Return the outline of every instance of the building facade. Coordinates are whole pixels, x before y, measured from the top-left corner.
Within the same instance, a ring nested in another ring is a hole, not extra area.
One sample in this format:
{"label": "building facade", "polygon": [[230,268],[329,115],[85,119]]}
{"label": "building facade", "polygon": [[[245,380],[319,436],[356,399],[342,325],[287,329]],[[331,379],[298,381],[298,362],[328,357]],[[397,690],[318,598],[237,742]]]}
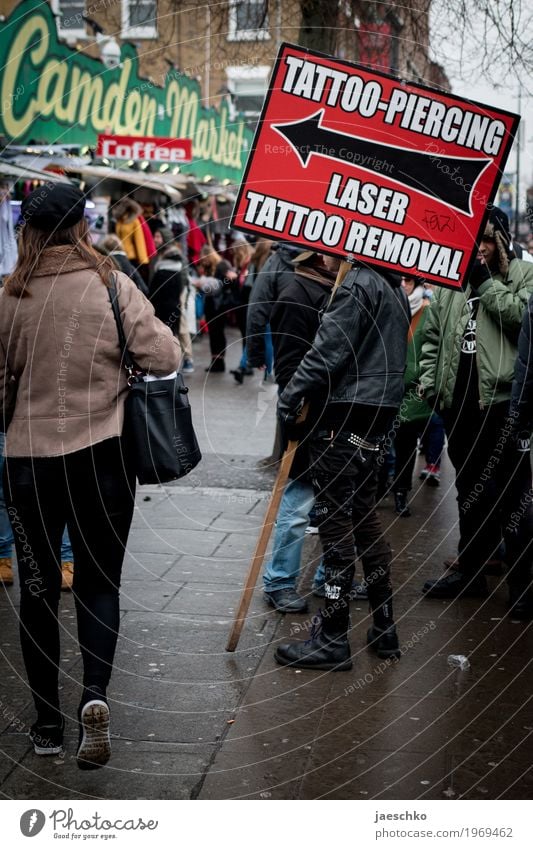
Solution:
{"label": "building facade", "polygon": [[[330,2],[306,4],[306,0],[231,0],[199,4],[183,0],[0,0],[0,48],[6,59],[0,82],[4,116],[0,132],[11,141],[57,143],[59,134],[66,143],[82,140],[93,146],[97,132],[193,138],[196,162],[218,176],[226,169],[232,179],[239,178],[280,42],[299,43],[407,79],[447,88],[447,81],[441,69],[429,60],[428,0],[410,0],[398,7],[375,2]],[[316,19],[317,6],[323,18]]]}

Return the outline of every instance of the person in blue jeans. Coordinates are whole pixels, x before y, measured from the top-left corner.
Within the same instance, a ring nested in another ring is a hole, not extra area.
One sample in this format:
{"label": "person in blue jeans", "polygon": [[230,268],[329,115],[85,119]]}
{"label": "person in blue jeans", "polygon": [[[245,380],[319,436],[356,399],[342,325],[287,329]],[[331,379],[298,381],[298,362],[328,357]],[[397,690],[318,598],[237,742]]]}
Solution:
{"label": "person in blue jeans", "polygon": [[[321,312],[326,307],[337,274],[327,268],[328,259],[308,250],[294,259],[295,270],[292,282],[287,282],[272,308],[270,321],[274,351],[276,377],[280,393],[288,383],[312,343],[319,325]],[[309,463],[305,437],[296,452],[290,473],[290,479],[285,488],[279,510],[271,559],[266,565],[263,577],[265,600],[278,611],[286,613],[306,612],[308,602],[296,592],[306,528],[315,500],[313,487],[307,473]],[[321,562],[314,577],[313,594],[324,598],[325,571]],[[286,447],[287,440],[282,428],[282,441]],[[308,421],[308,430],[312,430],[313,422]]]}
{"label": "person in blue jeans", "polygon": [[[305,612],[308,602],[295,591],[299,575],[301,558],[308,518],[315,501],[313,488],[310,482],[291,478],[285,487],[278,515],[271,560],[266,565],[263,577],[264,590],[267,602],[282,612]],[[317,582],[315,577],[315,582],[320,584],[320,575]]]}
{"label": "person in blue jeans", "polygon": [[[12,551],[14,540],[11,525],[5,503],[3,484],[4,450],[5,440],[5,433],[0,431],[0,585],[9,586],[14,582],[13,572]],[[73,570],[73,554],[67,528],[65,526],[61,547],[62,579],[61,590],[72,590]]]}

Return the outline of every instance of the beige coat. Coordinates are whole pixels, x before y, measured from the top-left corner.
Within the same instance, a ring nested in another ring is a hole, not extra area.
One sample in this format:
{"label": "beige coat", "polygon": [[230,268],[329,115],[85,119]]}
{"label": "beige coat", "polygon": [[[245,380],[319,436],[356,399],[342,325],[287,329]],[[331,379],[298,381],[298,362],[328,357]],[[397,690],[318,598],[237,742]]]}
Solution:
{"label": "beige coat", "polygon": [[[5,456],[55,456],[74,452],[122,433],[125,401],[127,390],[126,374],[121,364],[117,330],[107,289],[100,277],[75,250],[68,246],[47,248],[43,253],[28,288],[30,296],[21,299],[0,291],[0,404],[11,377],[15,377],[17,389],[14,414],[6,435]],[[117,288],[122,319],[129,348],[136,363],[159,377],[178,369],[180,348],[170,329],[156,318],[153,307],[125,274],[117,271]]]}

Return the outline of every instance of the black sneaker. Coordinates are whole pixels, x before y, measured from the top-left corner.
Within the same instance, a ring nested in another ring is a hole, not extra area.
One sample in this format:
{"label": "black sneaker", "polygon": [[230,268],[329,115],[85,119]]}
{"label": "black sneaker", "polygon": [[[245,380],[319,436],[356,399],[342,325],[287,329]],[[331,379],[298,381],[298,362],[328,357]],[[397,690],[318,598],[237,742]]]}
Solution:
{"label": "black sneaker", "polygon": [[307,601],[303,598],[293,589],[288,588],[268,592],[264,590],[264,597],[266,602],[280,612],[285,613],[299,613],[307,611],[308,607]]}
{"label": "black sneaker", "polygon": [[33,744],[35,754],[42,756],[56,755],[63,752],[64,719],[63,717],[60,724],[43,724],[36,722],[31,728],[29,734],[30,739]]}
{"label": "black sneaker", "polygon": [[329,639],[322,633],[313,639],[279,645],[274,654],[274,658],[280,665],[291,666],[299,668],[336,671],[344,671],[352,668],[352,663],[349,643],[347,638]]}
{"label": "black sneaker", "polygon": [[402,657],[395,625],[391,625],[387,628],[383,629],[374,625],[367,631],[367,643],[372,650],[376,652],[377,656],[384,659],[397,658]]}
{"label": "black sneaker", "polygon": [[486,597],[488,594],[488,589],[485,577],[483,575],[473,577],[460,571],[455,571],[439,579],[433,579],[425,582],[422,591],[427,597],[438,598],[453,598],[461,596],[474,597]]}
{"label": "black sneaker", "polygon": [[111,754],[111,749],[109,729],[110,721],[110,714],[109,707],[105,698],[96,687],[88,693],[94,696],[80,705],[79,712],[79,744],[77,754],[77,764],[80,769],[87,770],[100,768],[108,762]]}
{"label": "black sneaker", "polygon": [[408,506],[407,501],[407,494],[403,492],[394,493],[395,507],[395,511],[399,516],[403,518],[407,518],[411,516],[411,512]]}

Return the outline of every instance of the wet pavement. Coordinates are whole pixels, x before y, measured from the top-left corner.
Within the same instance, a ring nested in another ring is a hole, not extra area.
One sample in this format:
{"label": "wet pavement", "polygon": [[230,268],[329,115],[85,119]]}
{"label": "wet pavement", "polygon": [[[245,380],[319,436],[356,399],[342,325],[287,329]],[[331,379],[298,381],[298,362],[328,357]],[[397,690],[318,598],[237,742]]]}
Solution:
{"label": "wet pavement", "polygon": [[[26,734],[34,718],[18,647],[17,588],[0,589],[0,795],[13,799],[160,798],[363,799],[528,799],[533,791],[531,764],[533,632],[531,626],[507,618],[504,578],[489,578],[492,594],[487,600],[433,601],[420,596],[423,581],[440,573],[443,559],[454,553],[457,537],[453,476],[446,460],[439,490],[416,483],[410,519],[397,518],[388,498],[379,511],[393,550],[397,624],[404,653],[400,662],[379,661],[364,645],[369,618],[365,602],[353,603],[351,640],[354,662],[352,671],[335,673],[299,671],[277,666],[272,657],[277,642],[307,637],[311,618],[322,603],[310,594],[311,578],[320,553],[317,537],[306,538],[300,590],[309,595],[310,613],[283,617],[266,606],[258,589],[236,653],[225,653],[225,646],[274,475],[257,469],[256,462],[271,451],[277,387],[254,376],[238,387],[230,374],[206,376],[207,341],[194,346],[197,369],[189,381],[195,421],[204,454],[202,464],[187,478],[173,486],[140,488],[123,576],[121,630],[110,694],[114,756],[106,768],[89,774],[77,770],[74,759],[77,736],[75,719],[81,676],[72,597],[62,596],[62,700],[67,722],[65,758],[40,759],[33,754]],[[449,654],[467,655],[471,666],[465,672],[446,663]],[[239,353],[237,335],[233,335],[228,364],[236,366]]]}

